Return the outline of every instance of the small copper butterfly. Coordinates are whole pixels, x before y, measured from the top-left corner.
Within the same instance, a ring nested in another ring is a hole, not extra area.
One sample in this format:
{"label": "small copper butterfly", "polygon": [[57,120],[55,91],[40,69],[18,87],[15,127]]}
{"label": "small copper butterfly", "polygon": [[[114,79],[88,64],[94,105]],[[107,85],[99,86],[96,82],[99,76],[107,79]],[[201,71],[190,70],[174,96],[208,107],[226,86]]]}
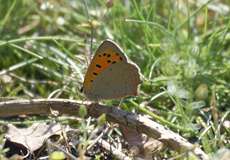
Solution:
{"label": "small copper butterfly", "polygon": [[97,50],[89,66],[84,79],[82,91],[86,96],[89,100],[112,99],[117,99],[128,96],[137,95],[138,86],[140,83],[140,76],[139,72],[140,70],[137,65],[128,60],[126,56],[120,47],[114,42],[110,40],[104,40]]}

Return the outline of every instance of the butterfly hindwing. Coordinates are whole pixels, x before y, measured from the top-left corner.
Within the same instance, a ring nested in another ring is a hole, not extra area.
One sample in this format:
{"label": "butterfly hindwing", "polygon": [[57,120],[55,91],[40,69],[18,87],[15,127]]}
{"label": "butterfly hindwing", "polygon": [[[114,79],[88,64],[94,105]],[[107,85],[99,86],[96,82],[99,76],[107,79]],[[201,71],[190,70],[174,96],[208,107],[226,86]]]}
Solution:
{"label": "butterfly hindwing", "polygon": [[99,100],[100,99],[111,99],[124,97],[126,96],[137,95],[137,87],[140,82],[138,68],[132,64],[123,62],[119,62],[111,66],[104,71],[97,77],[93,83],[91,92],[88,95],[89,99]]}

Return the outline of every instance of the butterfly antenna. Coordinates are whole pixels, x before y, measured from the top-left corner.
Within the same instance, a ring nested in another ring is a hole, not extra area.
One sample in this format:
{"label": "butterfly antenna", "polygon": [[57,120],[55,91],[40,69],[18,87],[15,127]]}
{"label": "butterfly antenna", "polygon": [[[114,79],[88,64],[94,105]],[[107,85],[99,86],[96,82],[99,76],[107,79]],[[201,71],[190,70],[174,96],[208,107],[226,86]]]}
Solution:
{"label": "butterfly antenna", "polygon": [[89,64],[89,59],[90,61],[93,52],[92,49],[93,35],[94,32],[93,27],[93,23],[90,17],[89,12],[88,5],[86,1],[87,0],[83,0],[85,9],[85,13],[87,18],[90,25],[91,32],[90,35],[90,49],[89,53],[90,51],[87,63]]}
{"label": "butterfly antenna", "polygon": [[93,44],[92,46],[93,42],[94,28],[93,24],[92,23],[94,22],[91,21],[91,28],[90,41],[90,58],[92,56],[93,52]]}

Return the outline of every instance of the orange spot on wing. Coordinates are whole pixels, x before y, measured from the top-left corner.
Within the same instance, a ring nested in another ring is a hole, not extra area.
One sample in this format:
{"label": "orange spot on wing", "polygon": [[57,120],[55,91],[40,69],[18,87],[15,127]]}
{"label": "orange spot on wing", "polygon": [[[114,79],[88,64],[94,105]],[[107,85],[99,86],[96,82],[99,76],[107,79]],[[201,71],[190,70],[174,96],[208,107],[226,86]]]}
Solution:
{"label": "orange spot on wing", "polygon": [[84,90],[86,90],[90,89],[93,81],[102,71],[106,69],[111,65],[113,65],[113,63],[116,63],[122,61],[122,57],[117,53],[113,52],[112,49],[109,48],[103,51],[105,52],[102,53],[97,53],[92,60],[91,63],[88,68],[87,72],[85,76],[84,82],[83,84]]}

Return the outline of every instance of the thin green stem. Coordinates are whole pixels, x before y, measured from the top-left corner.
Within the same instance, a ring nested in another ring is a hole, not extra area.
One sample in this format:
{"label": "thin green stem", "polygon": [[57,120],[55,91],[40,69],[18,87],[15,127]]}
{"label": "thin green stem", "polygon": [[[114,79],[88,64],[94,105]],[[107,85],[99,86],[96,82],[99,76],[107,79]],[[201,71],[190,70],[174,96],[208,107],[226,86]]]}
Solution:
{"label": "thin green stem", "polygon": [[189,21],[191,17],[195,16],[196,14],[200,12],[200,10],[201,10],[209,4],[212,0],[210,0],[208,1],[201,6],[192,13],[189,15],[191,16],[189,16],[180,24],[176,27],[174,34],[176,34],[179,29],[183,26]]}
{"label": "thin green stem", "polygon": [[165,125],[167,125],[167,126],[172,128],[173,129],[178,130],[182,132],[192,133],[193,134],[195,133],[194,130],[193,130],[189,128],[185,128],[178,125],[176,125],[168,121],[152,112],[147,109],[143,107],[140,107],[136,102],[132,101],[130,101],[139,111],[146,114],[150,116],[154,119],[160,122]]}
{"label": "thin green stem", "polygon": [[0,26],[2,29],[10,17],[11,14],[16,4],[16,0],[14,0],[8,11],[5,16],[0,25]]}

